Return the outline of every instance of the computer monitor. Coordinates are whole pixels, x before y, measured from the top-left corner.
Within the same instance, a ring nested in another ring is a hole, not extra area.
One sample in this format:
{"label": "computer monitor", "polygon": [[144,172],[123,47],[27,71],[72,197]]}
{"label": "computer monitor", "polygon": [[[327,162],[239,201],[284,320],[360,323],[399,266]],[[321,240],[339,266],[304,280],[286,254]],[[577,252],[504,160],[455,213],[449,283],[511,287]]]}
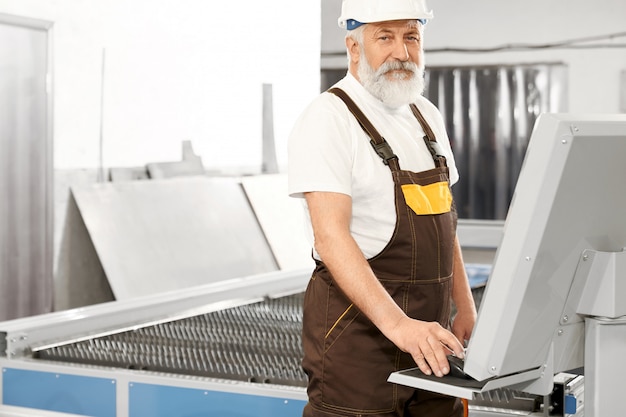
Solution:
{"label": "computer monitor", "polygon": [[[587,283],[584,262],[597,253],[621,253],[626,247],[626,115],[581,116],[562,114],[542,114],[536,122],[505,223],[502,238],[479,310],[478,319],[467,349],[464,372],[480,382],[523,374],[523,378],[510,377],[510,382],[536,379],[549,372],[550,381],[555,373],[583,366],[585,333],[581,302],[585,293],[594,290],[594,282]],[[400,377],[392,374],[390,381],[416,386]],[[540,391],[552,387],[545,385]]]}

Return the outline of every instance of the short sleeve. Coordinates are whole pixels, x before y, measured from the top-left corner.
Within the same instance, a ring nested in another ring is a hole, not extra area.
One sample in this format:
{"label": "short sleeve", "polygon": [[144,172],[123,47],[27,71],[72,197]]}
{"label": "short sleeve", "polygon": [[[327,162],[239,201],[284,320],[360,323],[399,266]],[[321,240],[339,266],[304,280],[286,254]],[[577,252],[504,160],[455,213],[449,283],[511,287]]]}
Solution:
{"label": "short sleeve", "polygon": [[302,197],[305,192],[321,191],[341,193],[351,195],[351,186],[353,153],[353,134],[347,117],[348,113],[347,109],[338,105],[338,99],[329,93],[323,93],[310,104],[296,122],[288,139],[288,192],[291,197]]}

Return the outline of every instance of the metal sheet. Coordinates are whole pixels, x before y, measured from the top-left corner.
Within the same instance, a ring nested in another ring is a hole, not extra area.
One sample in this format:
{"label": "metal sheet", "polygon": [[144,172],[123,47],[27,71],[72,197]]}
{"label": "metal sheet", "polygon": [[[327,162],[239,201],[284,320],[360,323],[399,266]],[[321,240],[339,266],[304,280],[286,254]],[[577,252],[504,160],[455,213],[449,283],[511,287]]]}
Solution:
{"label": "metal sheet", "polygon": [[120,300],[204,284],[244,276],[277,270],[277,264],[238,180],[231,178],[187,177],[162,180],[97,184],[71,190],[116,299]]}
{"label": "metal sheet", "polygon": [[276,174],[248,177],[242,178],[242,184],[281,269],[297,269],[310,267],[312,269],[314,265],[311,255],[311,245],[306,237],[303,207],[299,200],[288,196],[286,174]]}
{"label": "metal sheet", "polygon": [[52,180],[53,165],[52,160],[51,110],[52,104],[48,83],[50,56],[50,37],[48,33],[51,23],[43,21],[18,17],[0,13],[0,321],[49,312],[52,306],[53,255]]}
{"label": "metal sheet", "polygon": [[57,266],[55,276],[54,310],[58,311],[116,300],[115,299],[99,258],[97,254],[74,198],[70,193],[68,198],[61,242],[57,259]]}
{"label": "metal sheet", "polygon": [[104,335],[100,337],[75,341],[35,350],[32,356],[43,360],[76,363],[166,373],[180,374],[273,384],[305,387],[307,378],[300,365],[303,354],[300,334],[302,329],[302,303],[303,293],[225,309],[186,318]]}

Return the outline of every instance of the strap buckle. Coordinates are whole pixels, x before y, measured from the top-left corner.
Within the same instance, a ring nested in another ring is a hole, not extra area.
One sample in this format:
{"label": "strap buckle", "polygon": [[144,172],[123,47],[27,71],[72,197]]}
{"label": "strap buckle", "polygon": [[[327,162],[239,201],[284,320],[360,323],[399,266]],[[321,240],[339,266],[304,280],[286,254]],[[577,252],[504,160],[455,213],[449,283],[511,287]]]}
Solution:
{"label": "strap buckle", "polygon": [[437,166],[444,166],[446,162],[446,158],[440,144],[436,141],[430,140],[428,136],[424,136],[423,138],[427,147],[433,158]]}
{"label": "strap buckle", "polygon": [[392,159],[397,159],[397,155],[394,154],[392,149],[388,143],[383,137],[381,143],[377,143],[372,139],[370,143],[379,157],[382,159],[385,165],[389,165],[389,161]]}

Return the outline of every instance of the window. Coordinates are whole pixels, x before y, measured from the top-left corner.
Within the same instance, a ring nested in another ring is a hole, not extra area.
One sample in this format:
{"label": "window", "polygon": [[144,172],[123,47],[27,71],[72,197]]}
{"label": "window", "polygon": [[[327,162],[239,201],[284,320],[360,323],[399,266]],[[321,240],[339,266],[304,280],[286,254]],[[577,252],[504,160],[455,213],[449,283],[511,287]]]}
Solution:
{"label": "window", "polygon": [[[541,112],[566,112],[567,66],[557,63],[504,66],[440,67],[427,68],[425,76],[427,88],[424,94],[441,110],[451,142],[461,179],[453,188],[459,218],[471,219],[500,220],[505,218],[520,170],[534,123]],[[321,86],[325,90],[345,75],[346,69],[329,69],[322,71]]]}

